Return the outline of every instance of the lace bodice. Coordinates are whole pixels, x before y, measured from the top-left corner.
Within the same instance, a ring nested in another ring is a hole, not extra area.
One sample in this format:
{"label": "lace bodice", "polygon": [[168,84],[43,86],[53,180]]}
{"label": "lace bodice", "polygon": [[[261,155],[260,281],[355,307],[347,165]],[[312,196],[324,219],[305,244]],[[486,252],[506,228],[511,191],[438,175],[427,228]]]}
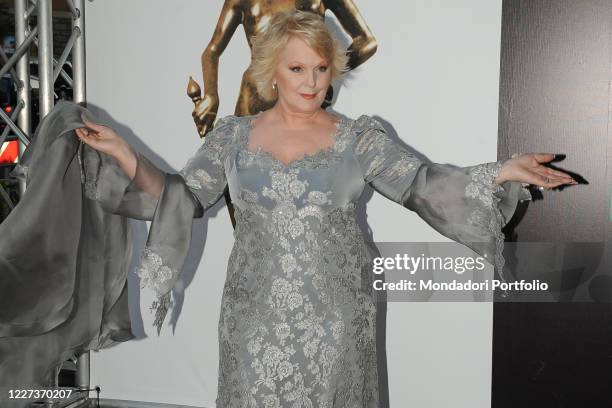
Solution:
{"label": "lace bodice", "polygon": [[236,142],[238,146],[240,156],[241,164],[246,165],[257,161],[259,165],[273,167],[282,169],[287,168],[311,168],[328,167],[332,162],[336,162],[341,159],[340,153],[344,150],[348,133],[346,131],[350,123],[346,118],[339,116],[336,123],[336,128],[332,137],[333,142],[330,147],[318,150],[315,154],[305,153],[299,158],[293,160],[289,163],[285,163],[278,159],[270,152],[259,146],[254,150],[249,149],[248,145],[249,141],[249,136],[253,127],[253,122],[257,115],[244,117],[244,130],[238,132]]}

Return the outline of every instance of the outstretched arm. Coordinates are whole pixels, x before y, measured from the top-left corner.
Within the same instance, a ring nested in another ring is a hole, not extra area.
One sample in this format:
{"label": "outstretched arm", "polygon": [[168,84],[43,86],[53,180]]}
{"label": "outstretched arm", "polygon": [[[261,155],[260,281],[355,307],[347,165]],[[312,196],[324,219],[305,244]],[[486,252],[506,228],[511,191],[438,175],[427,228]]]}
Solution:
{"label": "outstretched arm", "polygon": [[155,166],[143,155],[132,148],[124,139],[111,128],[94,122],[86,118],[87,110],[82,115],[83,127],[75,129],[76,136],[84,143],[92,148],[84,148],[83,156],[84,190],[87,197],[96,200],[108,212],[132,218],[146,220],[152,220],[157,203],[166,181],[166,173]]}
{"label": "outstretched arm", "polygon": [[142,288],[148,287],[156,291],[157,297],[151,308],[155,314],[154,324],[159,332],[168,310],[172,305],[171,292],[180,275],[191,240],[192,218],[199,217],[222,196],[227,184],[224,165],[224,158],[233,138],[235,118],[230,116],[219,120],[213,130],[205,139],[202,145],[179,173],[166,173],[156,167],[143,155],[135,151],[108,127],[85,121],[86,128],[77,129],[77,134],[84,142],[105,154],[99,155],[92,149],[86,149],[84,166],[90,170],[85,172],[86,195],[91,199],[97,200],[107,212],[134,218],[152,221],[138,274]]}
{"label": "outstretched arm", "polygon": [[[571,178],[563,173],[548,173],[537,161],[542,159],[540,155],[526,155],[504,162],[491,162],[468,167],[458,167],[448,164],[426,163],[417,158],[414,154],[391,140],[380,123],[372,118],[363,115],[356,126],[358,132],[354,146],[355,155],[360,165],[365,182],[384,196],[414,211],[431,226],[443,235],[467,246],[482,255],[495,265],[502,279],[503,259],[501,251],[504,239],[501,229],[511,218],[519,201],[531,199],[530,195],[520,182],[550,187],[558,183],[571,184]],[[556,178],[547,183],[540,173]]]}
{"label": "outstretched arm", "polygon": [[[90,195],[101,202],[107,211],[133,218],[150,220],[153,216],[152,212],[156,207],[164,189],[169,175],[152,164],[146,156],[132,148],[125,140],[110,128],[84,119],[85,128],[76,129],[77,136],[85,143],[93,148],[106,154],[102,159],[101,171],[89,173],[97,174],[97,178],[88,180],[87,184],[95,187],[96,191]],[[182,177],[178,182],[184,184],[185,191],[192,204],[194,217],[201,217],[204,211],[214,204],[223,194],[226,184],[222,155],[232,136],[233,119],[229,117],[218,121],[214,129],[204,140],[202,145],[181,171],[172,177]],[[125,189],[115,182],[121,176],[129,178],[129,183]]]}

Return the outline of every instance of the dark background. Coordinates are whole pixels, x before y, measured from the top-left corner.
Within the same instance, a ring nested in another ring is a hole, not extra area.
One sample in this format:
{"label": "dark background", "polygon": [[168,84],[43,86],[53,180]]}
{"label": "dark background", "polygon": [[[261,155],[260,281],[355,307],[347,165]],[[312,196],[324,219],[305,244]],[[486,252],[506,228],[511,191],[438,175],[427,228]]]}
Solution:
{"label": "dark background", "polygon": [[[555,164],[559,168],[572,171],[583,184],[560,191],[544,191],[528,204],[528,212],[522,207],[505,232],[509,238],[521,242],[557,241],[565,244],[554,256],[561,257],[558,279],[566,283],[581,276],[599,276],[589,290],[593,293],[610,283],[609,272],[610,192],[612,168],[610,141],[612,134],[610,115],[611,110],[612,0],[503,0],[498,157],[505,160],[513,153],[539,152],[566,153],[568,158]],[[517,407],[612,407],[612,302],[612,296],[597,296],[601,302],[561,303],[498,303],[494,304],[492,395],[492,408]],[[567,283],[566,299],[571,299],[576,288]]]}

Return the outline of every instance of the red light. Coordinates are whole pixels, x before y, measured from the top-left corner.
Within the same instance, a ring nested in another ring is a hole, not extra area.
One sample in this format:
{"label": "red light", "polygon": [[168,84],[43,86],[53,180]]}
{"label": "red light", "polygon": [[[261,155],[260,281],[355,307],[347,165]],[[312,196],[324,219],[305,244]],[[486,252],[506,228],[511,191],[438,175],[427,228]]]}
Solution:
{"label": "red light", "polygon": [[5,112],[10,114],[12,112],[12,108],[11,106],[7,106],[4,108]]}
{"label": "red light", "polygon": [[18,158],[18,146],[19,146],[17,141],[9,141],[11,142],[6,142],[0,146],[0,163],[16,163]]}

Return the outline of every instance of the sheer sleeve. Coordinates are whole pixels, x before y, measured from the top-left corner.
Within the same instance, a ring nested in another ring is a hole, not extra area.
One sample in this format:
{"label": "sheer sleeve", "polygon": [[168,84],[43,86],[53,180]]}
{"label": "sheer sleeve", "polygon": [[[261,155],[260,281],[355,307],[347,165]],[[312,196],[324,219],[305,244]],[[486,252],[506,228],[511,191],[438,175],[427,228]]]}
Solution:
{"label": "sheer sleeve", "polygon": [[391,140],[380,122],[366,115],[357,120],[355,146],[355,155],[362,171],[365,182],[387,198],[415,212],[432,227],[445,236],[469,247],[487,259],[492,263],[502,279],[504,262],[502,254],[504,237],[500,229],[511,219],[519,201],[532,199],[529,191],[519,182],[507,182],[500,186],[495,183],[503,162],[491,162],[468,167],[458,167],[447,164],[426,163],[418,158],[411,152]]}
{"label": "sheer sleeve", "polygon": [[[172,305],[172,290],[180,274],[191,240],[191,231],[193,218],[202,217],[203,213],[218,201],[223,194],[227,185],[224,162],[228,148],[234,138],[235,116],[229,116],[218,120],[213,130],[205,137],[202,145],[178,173],[166,173],[155,166],[142,154],[137,152],[137,167],[133,179],[127,177],[112,158],[102,154],[101,160],[106,163],[95,171],[96,177],[86,178],[86,190],[91,198],[98,200],[106,211],[133,218],[151,221],[147,240],[138,271],[141,288],[150,288],[156,292],[157,298],[150,308],[155,315],[154,325],[159,333],[167,312]],[[86,166],[96,168],[98,163],[94,160],[85,160]]]}
{"label": "sheer sleeve", "polygon": [[164,188],[166,181],[166,173],[155,166],[141,152],[135,152],[137,159],[137,165],[135,175],[125,189],[117,205],[111,212],[136,219],[147,220],[153,220],[158,201]]}

